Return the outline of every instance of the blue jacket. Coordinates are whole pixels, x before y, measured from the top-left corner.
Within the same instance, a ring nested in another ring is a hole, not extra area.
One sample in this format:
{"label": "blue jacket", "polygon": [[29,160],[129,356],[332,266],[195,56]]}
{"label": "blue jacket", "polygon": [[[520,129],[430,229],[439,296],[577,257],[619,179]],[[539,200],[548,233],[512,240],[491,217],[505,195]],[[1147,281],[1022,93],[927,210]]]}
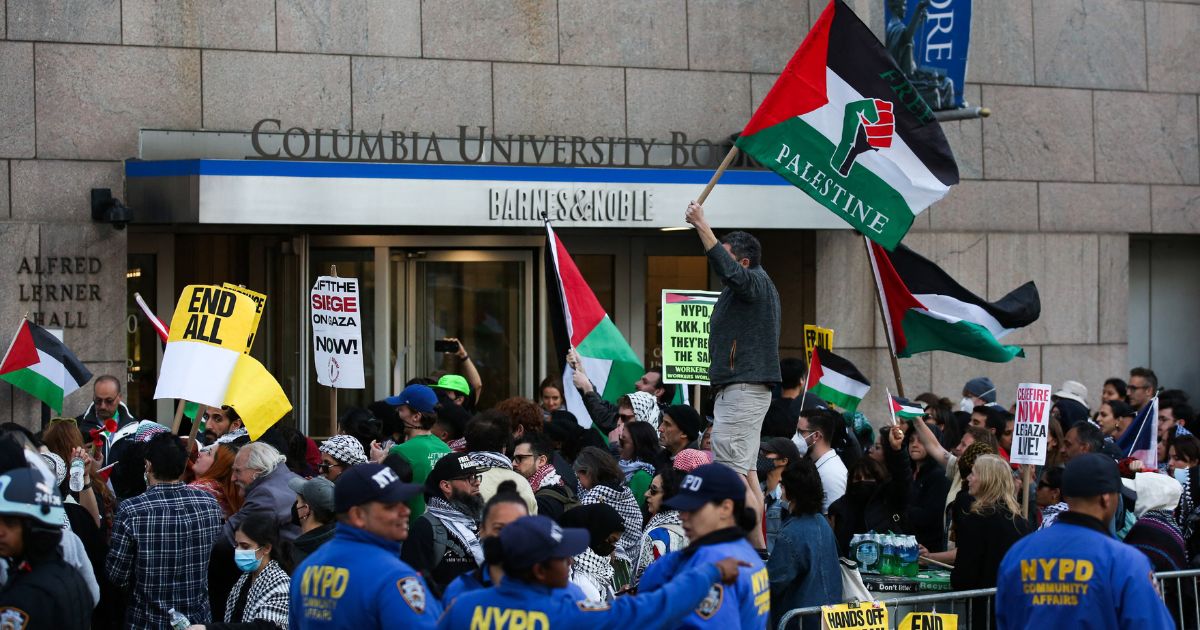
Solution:
{"label": "blue jacket", "polygon": [[[444,592],[442,601],[444,608],[449,608],[457,598],[463,594],[493,587],[490,573],[483,567],[460,575],[449,584]],[[570,594],[573,601],[581,601],[586,599],[585,593],[575,584],[569,582],[566,588],[562,590]],[[556,594],[560,589],[555,589]]]}
{"label": "blue jacket", "polygon": [[[774,550],[767,563],[772,595],[773,628],[786,611],[797,608],[840,603],[842,599],[842,581],[836,541],[832,529],[823,515],[816,513],[792,517],[786,521],[779,533]],[[820,616],[813,615],[804,619],[803,628],[820,629]]]}
{"label": "blue jacket", "polygon": [[290,589],[289,626],[292,630],[321,629],[366,630],[399,627],[415,629],[433,629],[442,611],[441,603],[431,596],[423,578],[399,558],[399,544],[355,527],[338,523],[333,538],[308,556],[294,571]]}
{"label": "blue jacket", "polygon": [[[689,548],[669,554],[648,566],[638,585],[639,593],[650,593],[662,588],[674,576],[691,568],[711,566],[725,557],[734,557],[751,565],[740,569],[738,578],[733,585],[715,584],[710,588],[709,593],[676,628],[750,629],[765,630],[768,626],[770,607],[770,583],[767,570],[756,551],[736,530],[721,530],[694,542]],[[706,544],[705,539],[713,540],[712,544]]]}
{"label": "blue jacket", "polygon": [[1001,562],[997,582],[996,607],[998,628],[1070,628],[1082,630],[1117,629],[1163,629],[1176,627],[1156,589],[1151,566],[1144,554],[1110,536],[1100,520],[1076,513],[1067,512],[1060,515],[1054,525],[1030,535],[1015,543]]}
{"label": "blue jacket", "polygon": [[719,582],[720,572],[715,565],[709,564],[683,573],[654,593],[619,597],[611,602],[578,601],[565,589],[553,589],[507,577],[495,588],[477,590],[460,595],[447,609],[437,626],[441,630],[501,630],[573,628],[627,630],[643,627],[659,627],[680,619],[705,598],[713,583]]}

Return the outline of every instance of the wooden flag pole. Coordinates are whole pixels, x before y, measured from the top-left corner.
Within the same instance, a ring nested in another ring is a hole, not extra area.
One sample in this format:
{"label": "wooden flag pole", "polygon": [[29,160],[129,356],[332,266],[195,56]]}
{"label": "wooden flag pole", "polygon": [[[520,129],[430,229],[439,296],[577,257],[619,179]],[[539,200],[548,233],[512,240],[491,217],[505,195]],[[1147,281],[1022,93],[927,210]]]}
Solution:
{"label": "wooden flag pole", "polygon": [[701,385],[696,384],[693,385],[692,400],[693,406],[698,414],[702,413],[701,408]]}
{"label": "wooden flag pole", "polygon": [[707,198],[723,174],[739,153],[738,147],[734,144],[718,168],[713,174],[709,182],[704,189],[701,195],[697,198],[696,203],[700,205],[704,204]]}
{"label": "wooden flag pole", "polygon": [[[331,435],[336,433],[337,429],[338,416],[337,413],[337,388],[331,385],[330,388],[331,398],[330,402],[331,418],[331,422],[330,426],[331,430]],[[336,266],[331,264],[330,267],[330,275],[336,279],[338,276]]]}
{"label": "wooden flag pole", "polygon": [[882,290],[872,254],[870,240],[864,235],[864,242],[869,263],[872,269],[872,280],[876,289],[875,293],[882,324],[888,341],[889,355],[897,388],[897,395],[903,398],[905,394],[891,333],[888,327],[887,318],[884,309]]}
{"label": "wooden flag pole", "polygon": [[1032,469],[1031,465],[1026,464],[1021,466],[1022,470],[1022,518],[1028,518],[1029,506],[1029,495],[1028,491],[1031,481]]}
{"label": "wooden flag pole", "polygon": [[[179,398],[175,411],[171,433],[178,435],[184,411],[185,401]],[[195,421],[192,426],[195,427]]]}

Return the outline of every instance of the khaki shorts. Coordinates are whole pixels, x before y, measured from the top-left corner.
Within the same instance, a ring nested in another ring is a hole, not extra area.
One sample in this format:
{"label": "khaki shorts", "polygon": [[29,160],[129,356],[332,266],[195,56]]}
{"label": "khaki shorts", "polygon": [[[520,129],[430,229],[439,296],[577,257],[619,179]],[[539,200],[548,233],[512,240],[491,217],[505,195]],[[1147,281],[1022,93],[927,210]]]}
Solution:
{"label": "khaki shorts", "polygon": [[715,461],[726,465],[742,474],[756,468],[760,439],[761,428],[772,398],[769,386],[759,383],[733,383],[722,388],[714,401],[714,424],[712,434],[712,445]]}

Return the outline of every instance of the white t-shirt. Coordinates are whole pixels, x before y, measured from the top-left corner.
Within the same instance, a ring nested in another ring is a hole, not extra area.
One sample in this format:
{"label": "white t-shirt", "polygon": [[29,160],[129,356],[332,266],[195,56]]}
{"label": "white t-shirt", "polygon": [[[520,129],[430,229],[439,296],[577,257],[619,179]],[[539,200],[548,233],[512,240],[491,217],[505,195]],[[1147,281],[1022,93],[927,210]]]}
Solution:
{"label": "white t-shirt", "polygon": [[835,450],[831,449],[816,461],[815,465],[821,478],[824,492],[824,499],[821,513],[826,514],[830,505],[845,494],[847,483],[848,471]]}

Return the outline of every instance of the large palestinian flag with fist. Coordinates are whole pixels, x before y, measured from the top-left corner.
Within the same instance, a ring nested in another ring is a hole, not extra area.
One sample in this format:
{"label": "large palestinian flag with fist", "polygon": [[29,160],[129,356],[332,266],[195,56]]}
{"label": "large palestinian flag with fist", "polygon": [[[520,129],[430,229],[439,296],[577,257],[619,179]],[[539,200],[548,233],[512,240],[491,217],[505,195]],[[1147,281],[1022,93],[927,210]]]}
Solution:
{"label": "large palestinian flag with fist", "polygon": [[620,397],[633,391],[635,382],[644,374],[642,363],[601,305],[548,221],[545,261],[548,303],[548,318],[561,368],[565,406],[585,428],[592,427],[592,421],[573,382],[574,368],[566,363],[565,358],[569,349],[574,348],[580,359],[581,366],[601,397],[615,404]]}
{"label": "large palestinian flag with fist", "polygon": [[959,180],[953,155],[933,113],[866,25],[840,0],[832,0],[736,141],[736,145],[764,166],[769,167],[864,234],[890,250],[898,244],[918,214],[945,195]]}

